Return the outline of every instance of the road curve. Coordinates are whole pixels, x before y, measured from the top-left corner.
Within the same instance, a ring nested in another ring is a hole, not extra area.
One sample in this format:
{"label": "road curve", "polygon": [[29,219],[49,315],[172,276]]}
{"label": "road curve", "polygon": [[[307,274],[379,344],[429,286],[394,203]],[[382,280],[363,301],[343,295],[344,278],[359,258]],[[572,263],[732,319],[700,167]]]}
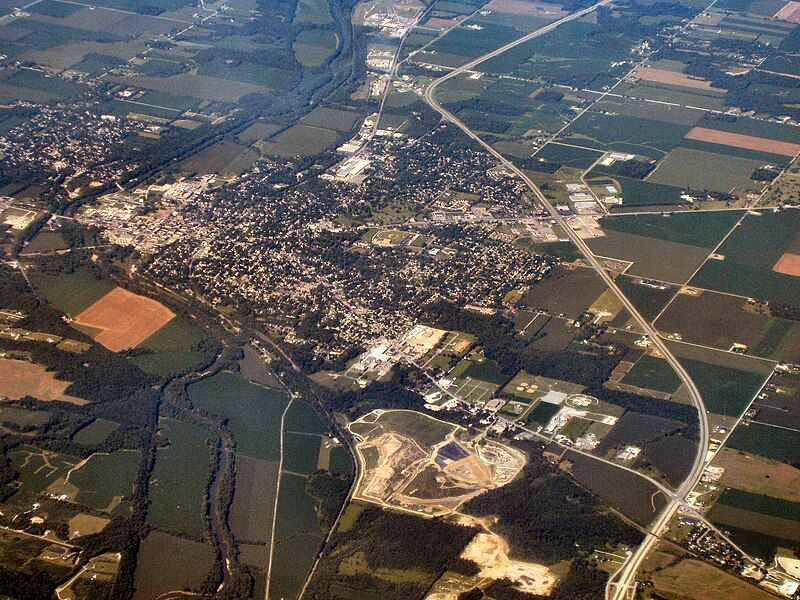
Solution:
{"label": "road curve", "polygon": [[698,483],[703,472],[709,440],[708,416],[699,391],[690,376],[674,356],[655,330],[640,313],[620,289],[607,271],[588,246],[569,225],[531,179],[520,169],[475,133],[457,117],[442,106],[436,98],[436,90],[443,83],[473,69],[485,61],[502,54],[508,50],[551,31],[563,24],[579,18],[612,1],[602,0],[592,6],[570,14],[495,50],[479,57],[455,69],[430,83],[424,94],[425,101],[445,119],[449,120],[496,158],[506,168],[518,176],[528,187],[581,252],[588,262],[636,320],[653,345],[669,363],[686,386],[693,404],[698,411],[699,425],[699,443],[692,467],[688,475],[650,526],[643,543],[632,553],[626,565],[609,580],[606,590],[606,597],[610,600],[624,600],[632,589],[638,569],[647,554],[657,541],[659,533],[664,529],[690,492]]}

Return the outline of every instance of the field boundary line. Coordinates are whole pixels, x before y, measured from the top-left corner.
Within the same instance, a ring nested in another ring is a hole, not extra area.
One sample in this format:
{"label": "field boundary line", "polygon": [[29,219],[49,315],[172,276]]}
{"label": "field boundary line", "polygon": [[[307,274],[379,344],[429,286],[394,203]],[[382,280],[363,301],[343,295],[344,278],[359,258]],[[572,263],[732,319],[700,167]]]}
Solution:
{"label": "field boundary line", "polygon": [[272,568],[274,560],[275,539],[275,535],[280,495],[280,487],[283,470],[284,446],[284,425],[286,415],[293,401],[290,395],[289,400],[281,416],[280,437],[280,450],[278,466],[278,477],[277,479],[271,531],[270,540],[270,549],[269,560],[266,574],[265,593],[265,600],[269,600],[269,596],[271,580]]}

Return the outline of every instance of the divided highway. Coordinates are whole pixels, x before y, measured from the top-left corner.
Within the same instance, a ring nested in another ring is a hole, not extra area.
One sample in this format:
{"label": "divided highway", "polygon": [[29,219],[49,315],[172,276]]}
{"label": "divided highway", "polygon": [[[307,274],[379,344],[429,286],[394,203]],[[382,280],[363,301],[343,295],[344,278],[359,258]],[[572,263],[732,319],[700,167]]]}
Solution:
{"label": "divided highway", "polygon": [[567,234],[593,268],[636,320],[653,345],[670,364],[687,388],[692,402],[698,411],[699,423],[699,444],[690,473],[650,526],[644,541],[631,555],[626,563],[609,581],[606,591],[607,600],[623,600],[632,596],[635,589],[635,576],[643,560],[658,540],[658,536],[699,481],[705,465],[705,458],[709,441],[709,430],[707,413],[699,391],[689,375],[653,328],[620,289],[601,262],[593,253],[585,242],[569,225],[531,179],[520,169],[477,135],[464,123],[440,104],[436,97],[437,88],[444,83],[462,74],[470,71],[485,61],[502,54],[508,50],[551,31],[563,24],[579,18],[612,1],[602,0],[592,6],[570,14],[495,50],[477,58],[431,82],[425,91],[425,101],[445,119],[452,122],[495,157],[501,164],[520,178]]}

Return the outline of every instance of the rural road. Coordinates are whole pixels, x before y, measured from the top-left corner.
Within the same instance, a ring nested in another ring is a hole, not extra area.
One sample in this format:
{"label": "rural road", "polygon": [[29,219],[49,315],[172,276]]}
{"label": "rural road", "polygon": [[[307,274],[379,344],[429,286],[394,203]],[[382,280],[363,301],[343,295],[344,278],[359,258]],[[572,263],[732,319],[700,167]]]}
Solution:
{"label": "rural road", "polygon": [[699,442],[693,464],[688,475],[650,526],[643,543],[633,551],[626,564],[610,579],[606,588],[607,600],[623,600],[631,596],[636,584],[636,574],[645,557],[658,540],[659,535],[699,481],[705,466],[705,458],[709,441],[708,416],[699,391],[690,376],[674,356],[655,330],[620,289],[607,271],[582,238],[574,231],[532,180],[524,172],[482,139],[457,117],[442,106],[436,97],[437,88],[445,82],[473,69],[482,63],[530,40],[548,33],[563,24],[579,18],[612,1],[602,0],[592,6],[570,14],[495,50],[477,58],[431,82],[425,91],[425,101],[445,119],[452,122],[522,180],[579,249],[589,263],[635,319],[652,344],[670,364],[687,388],[692,402],[698,411],[699,425]]}

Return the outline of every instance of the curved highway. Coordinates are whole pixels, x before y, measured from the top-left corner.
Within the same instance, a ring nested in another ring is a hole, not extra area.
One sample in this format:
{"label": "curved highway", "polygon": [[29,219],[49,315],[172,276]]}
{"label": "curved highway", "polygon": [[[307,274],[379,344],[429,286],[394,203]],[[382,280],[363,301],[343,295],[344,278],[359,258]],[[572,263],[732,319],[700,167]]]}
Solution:
{"label": "curved highway", "polygon": [[693,404],[698,411],[699,425],[699,444],[689,475],[671,496],[662,511],[651,524],[643,542],[631,555],[626,564],[610,579],[606,589],[606,595],[609,600],[622,600],[630,596],[635,588],[635,576],[643,560],[657,541],[660,533],[668,524],[677,510],[700,479],[704,468],[709,439],[708,416],[699,391],[689,375],[653,328],[620,289],[607,271],[582,238],[573,230],[536,185],[524,172],[482,139],[457,117],[442,106],[436,98],[437,88],[445,82],[471,70],[485,61],[504,53],[508,50],[551,31],[563,24],[579,18],[612,1],[602,0],[592,6],[570,14],[495,50],[477,58],[455,69],[430,83],[424,93],[425,101],[445,119],[452,122],[496,158],[502,165],[515,174],[522,180],[579,249],[585,258],[636,320],[653,345],[669,363],[686,386]]}

